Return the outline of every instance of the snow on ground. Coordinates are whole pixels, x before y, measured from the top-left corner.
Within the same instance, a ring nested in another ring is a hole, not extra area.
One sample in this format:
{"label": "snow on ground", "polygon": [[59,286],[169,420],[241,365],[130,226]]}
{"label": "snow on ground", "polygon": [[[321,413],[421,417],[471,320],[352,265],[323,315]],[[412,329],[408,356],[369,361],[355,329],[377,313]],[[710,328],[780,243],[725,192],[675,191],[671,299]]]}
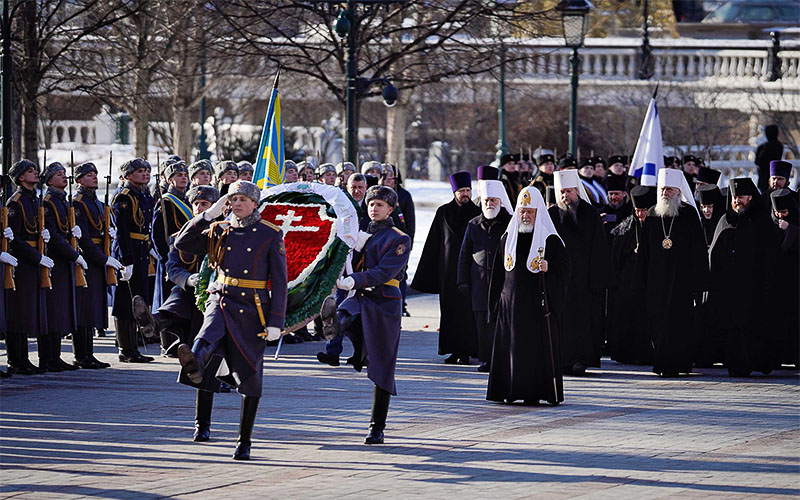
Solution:
{"label": "snow on ground", "polygon": [[453,199],[453,192],[449,182],[432,181],[416,179],[406,179],[402,186],[410,192],[415,205],[416,225],[416,230],[408,267],[409,283],[413,279],[422,251],[426,239],[437,208]]}

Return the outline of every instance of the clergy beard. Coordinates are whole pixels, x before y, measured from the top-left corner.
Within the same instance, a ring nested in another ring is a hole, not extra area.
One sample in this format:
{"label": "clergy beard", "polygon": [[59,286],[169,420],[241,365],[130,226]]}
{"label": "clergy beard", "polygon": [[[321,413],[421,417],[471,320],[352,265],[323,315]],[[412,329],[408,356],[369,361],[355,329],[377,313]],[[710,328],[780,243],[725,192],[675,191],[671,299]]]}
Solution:
{"label": "clergy beard", "polygon": [[520,222],[518,230],[519,233],[532,233],[534,229],[535,225],[536,224],[524,224]]}
{"label": "clergy beard", "polygon": [[557,204],[559,208],[559,214],[561,222],[564,222],[565,218],[569,217],[572,221],[572,222],[577,224],[577,203],[574,204],[570,203],[564,203],[559,200]]}
{"label": "clergy beard", "polygon": [[656,215],[663,217],[675,217],[678,213],[680,207],[681,199],[677,194],[674,198],[659,197],[654,209]]}
{"label": "clergy beard", "polygon": [[494,219],[499,213],[502,208],[501,206],[498,206],[494,208],[490,208],[483,205],[481,205],[483,216],[487,219]]}

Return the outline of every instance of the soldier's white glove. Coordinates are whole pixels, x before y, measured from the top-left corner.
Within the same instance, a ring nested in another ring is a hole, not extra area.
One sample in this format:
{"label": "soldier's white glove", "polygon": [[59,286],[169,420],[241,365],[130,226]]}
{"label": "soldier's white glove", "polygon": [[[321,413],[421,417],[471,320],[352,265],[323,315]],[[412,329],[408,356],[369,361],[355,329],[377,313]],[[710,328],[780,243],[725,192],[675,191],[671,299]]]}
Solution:
{"label": "soldier's white glove", "polygon": [[9,241],[13,241],[14,237],[13,231],[10,227],[6,227],[3,232],[3,237]]}
{"label": "soldier's white glove", "polygon": [[121,277],[119,278],[123,281],[128,281],[132,277],[133,271],[133,265],[132,264],[126,266],[122,268],[121,273]]}
{"label": "soldier's white glove", "polygon": [[222,215],[228,200],[228,196],[227,194],[220,197],[212,206],[202,213],[203,218],[207,221],[213,220]]}
{"label": "soldier's white glove", "polygon": [[159,256],[155,249],[151,248],[149,252],[150,255],[153,259],[158,260],[159,260]]}
{"label": "soldier's white glove", "polygon": [[71,232],[74,237],[78,239],[80,239],[82,237],[82,233],[80,227],[76,225],[71,228]]}
{"label": "soldier's white glove", "polygon": [[780,229],[785,230],[788,228],[789,224],[788,222],[782,219],[780,220],[779,220],[777,225],[778,225]]}
{"label": "soldier's white glove", "polygon": [[354,248],[355,251],[361,251],[367,241],[372,235],[364,231],[359,231],[355,247]]}
{"label": "soldier's white glove", "polygon": [[108,231],[110,239],[116,239],[117,235],[117,231],[115,227],[111,226]]}
{"label": "soldier's white glove", "polygon": [[17,259],[12,255],[6,252],[0,252],[0,262],[11,265],[12,267],[16,267],[18,263]]}
{"label": "soldier's white glove", "polygon": [[336,284],[337,288],[344,290],[350,290],[355,287],[355,282],[353,278],[348,276],[349,277],[342,277],[338,278]]}
{"label": "soldier's white glove", "polygon": [[278,340],[280,337],[281,330],[277,327],[267,327],[267,333],[266,340],[271,341]]}
{"label": "soldier's white glove", "polygon": [[194,273],[189,276],[186,281],[187,286],[191,287],[195,287],[199,277],[199,273]]}
{"label": "soldier's white glove", "polygon": [[41,255],[40,265],[48,268],[52,268],[54,265],[54,261],[50,258],[47,256],[43,255],[42,257]]}
{"label": "soldier's white glove", "polygon": [[119,270],[123,268],[124,267],[121,262],[120,262],[116,259],[110,256],[108,256],[106,261],[105,266],[114,268],[115,270]]}
{"label": "soldier's white glove", "polygon": [[88,270],[88,265],[84,258],[83,257],[79,255],[75,262],[77,264],[81,266],[84,270]]}
{"label": "soldier's white glove", "polygon": [[50,235],[49,230],[45,229],[43,229],[41,233],[41,236],[42,238],[45,243],[49,242],[50,238]]}

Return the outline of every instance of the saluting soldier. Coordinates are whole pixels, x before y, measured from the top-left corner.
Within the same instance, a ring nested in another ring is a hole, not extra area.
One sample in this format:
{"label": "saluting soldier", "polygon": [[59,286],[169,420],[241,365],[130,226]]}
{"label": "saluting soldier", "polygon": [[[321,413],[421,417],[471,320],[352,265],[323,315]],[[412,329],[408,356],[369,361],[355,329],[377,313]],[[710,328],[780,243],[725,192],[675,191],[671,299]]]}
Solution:
{"label": "saluting soldier", "polygon": [[153,357],[141,355],[137,347],[137,331],[132,311],[132,295],[152,298],[148,271],[151,254],[150,228],[154,205],[153,199],[147,191],[151,170],[150,164],[145,159],[137,158],[126,162],[121,167],[121,172],[125,181],[123,187],[115,196],[112,203],[112,210],[117,228],[117,236],[112,247],[114,257],[123,264],[121,283],[116,287],[112,312],[115,322],[120,361],[128,363],[143,363],[152,361]]}
{"label": "saluting soldier", "polygon": [[12,253],[19,260],[15,272],[15,289],[9,291],[6,301],[7,309],[16,313],[7,315],[6,343],[8,355],[8,372],[12,374],[29,375],[37,373],[44,373],[46,369],[34,366],[29,360],[28,337],[39,337],[48,333],[45,292],[41,280],[41,267],[51,269],[54,263],[51,258],[38,251],[37,242],[40,235],[46,243],[51,238],[46,228],[39,234],[38,203],[35,189],[39,180],[39,167],[30,160],[24,159],[15,163],[9,172],[12,181],[18,186],[17,190],[7,203],[8,211],[8,227],[12,230],[14,238],[9,244]]}
{"label": "saluting soldier", "polygon": [[[87,286],[76,291],[77,330],[73,335],[73,346],[75,357],[75,364],[82,368],[94,369],[110,367],[110,364],[98,360],[93,353],[93,334],[95,329],[105,330],[107,323],[107,297],[106,268],[110,267],[116,270],[122,269],[122,264],[112,256],[106,256],[102,245],[105,234],[104,215],[104,204],[97,198],[96,191],[98,187],[98,171],[94,163],[88,162],[75,167],[76,180],[79,185],[74,200],[76,222],[82,232],[79,241],[81,252],[88,264],[85,274]],[[108,230],[111,241],[116,238],[116,230],[112,225]]]}
{"label": "saluting soldier", "polygon": [[53,162],[46,169],[43,180],[48,187],[43,200],[45,211],[45,226],[52,238],[48,244],[48,253],[55,263],[51,271],[51,288],[46,291],[46,309],[48,317],[48,334],[38,337],[40,366],[52,372],[78,369],[77,365],[68,364],[61,359],[61,337],[73,333],[77,330],[75,303],[75,263],[85,270],[88,267],[84,258],[70,246],[69,240],[73,236],[80,239],[81,233],[79,226],[69,226],[68,209],[65,188],[68,184],[68,180],[65,167],[59,162]]}
{"label": "saluting soldier", "polygon": [[395,372],[400,337],[402,314],[402,296],[398,286],[409,258],[410,237],[395,227],[390,215],[397,203],[397,195],[390,187],[377,186],[369,189],[366,196],[369,217],[371,221],[366,232],[368,236],[361,249],[357,248],[353,260],[358,263],[353,274],[337,279],[337,288],[347,291],[355,290],[354,294],[346,299],[337,307],[334,297],[326,298],[321,310],[326,337],[333,339],[342,329],[354,344],[353,367],[360,372],[367,358],[369,362],[368,377],[375,384],[369,433],[365,439],[365,444],[382,444],[391,395],[396,395]]}
{"label": "saluting soldier", "polygon": [[[261,191],[253,182],[237,181],[230,185],[228,195],[222,197],[203,213],[193,218],[179,233],[175,240],[175,247],[184,252],[201,255],[209,250],[209,264],[217,270],[217,278],[207,289],[209,293],[203,324],[193,346],[181,344],[177,351],[182,368],[181,379],[185,376],[195,385],[205,381],[204,369],[213,353],[224,357],[228,371],[218,375],[221,380],[235,387],[243,397],[238,441],[233,458],[237,460],[249,460],[252,431],[262,390],[265,341],[278,339],[284,326],[288,287],[285,252],[282,233],[278,227],[262,219],[257,207]],[[230,220],[211,223],[221,215],[229,200],[232,213]],[[267,282],[271,282],[271,290],[267,289]]]}
{"label": "saluting soldier", "polygon": [[[194,290],[204,255],[191,254],[174,248],[174,237],[172,238],[166,266],[167,276],[174,285],[168,297],[152,315],[151,308],[142,296],[134,297],[133,307],[135,319],[144,332],[164,337],[166,336],[177,337],[166,349],[169,354],[174,356],[180,343],[191,343],[202,324],[202,314],[196,306],[194,294]],[[188,192],[188,200],[191,205],[194,217],[199,215],[219,199],[219,191],[212,186],[195,186]]]}

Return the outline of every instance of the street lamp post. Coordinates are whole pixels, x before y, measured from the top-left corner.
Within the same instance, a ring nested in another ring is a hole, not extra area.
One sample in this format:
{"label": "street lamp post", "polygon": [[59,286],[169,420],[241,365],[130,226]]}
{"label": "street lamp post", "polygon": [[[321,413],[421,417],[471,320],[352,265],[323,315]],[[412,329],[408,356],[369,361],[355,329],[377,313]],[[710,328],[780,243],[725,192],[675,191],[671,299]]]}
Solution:
{"label": "street lamp post", "polygon": [[577,97],[580,59],[578,50],[583,44],[586,31],[587,15],[593,6],[588,0],[562,0],[556,8],[562,14],[563,33],[566,46],[573,50],[570,59],[571,92],[570,99],[569,136],[569,153],[576,157],[577,145]]}
{"label": "street lamp post", "polygon": [[346,8],[340,12],[335,24],[334,29],[339,36],[346,39],[347,43],[345,70],[346,81],[345,102],[346,107],[345,142],[345,160],[358,166],[358,115],[357,111],[358,99],[365,96],[370,86],[377,83],[383,86],[382,95],[386,106],[392,106],[397,102],[398,90],[386,78],[362,78],[358,76],[357,46],[361,19],[356,10],[356,4],[364,4],[368,10],[380,5],[403,2],[408,0],[377,0],[365,1],[349,0],[346,4]]}
{"label": "street lamp post", "polygon": [[499,165],[501,157],[508,152],[508,146],[506,140],[506,128],[505,89],[505,73],[506,51],[505,46],[501,47],[498,86],[498,140],[496,146],[496,159]]}
{"label": "street lamp post", "polygon": [[13,68],[11,49],[11,17],[9,9],[9,0],[3,0],[2,7],[2,45],[0,81],[2,107],[1,111],[2,129],[2,173],[0,189],[6,190],[7,177],[12,163],[11,111],[12,107],[12,84],[11,80]]}
{"label": "street lamp post", "polygon": [[652,75],[651,53],[652,51],[649,39],[648,14],[649,14],[649,0],[643,0],[642,42],[640,57],[640,61],[638,73],[638,78],[643,80],[650,79]]}

